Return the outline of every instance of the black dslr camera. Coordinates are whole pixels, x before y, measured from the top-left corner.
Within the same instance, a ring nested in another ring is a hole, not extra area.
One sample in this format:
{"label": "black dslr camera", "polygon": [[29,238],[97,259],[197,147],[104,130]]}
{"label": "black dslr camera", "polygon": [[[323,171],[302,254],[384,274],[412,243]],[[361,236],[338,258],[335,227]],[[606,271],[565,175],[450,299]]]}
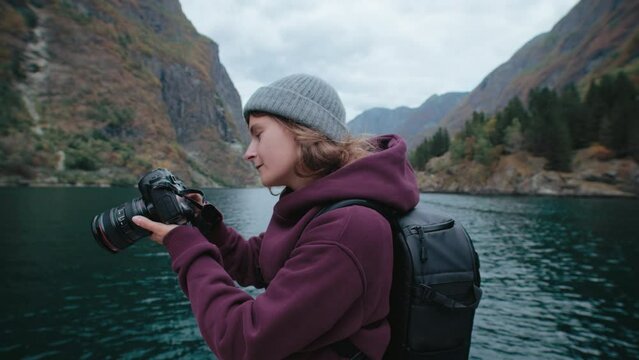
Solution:
{"label": "black dslr camera", "polygon": [[153,220],[168,224],[184,224],[192,221],[196,214],[195,209],[201,207],[196,201],[184,196],[192,193],[204,194],[199,190],[186,188],[183,182],[166,169],[161,168],[152,171],[143,176],[138,183],[138,188],[142,196],[120,205],[95,216],[92,222],[92,233],[97,242],[107,250],[113,253],[117,253],[143,237],[150,235],[148,231],[137,226],[131,220],[133,216],[141,215]]}

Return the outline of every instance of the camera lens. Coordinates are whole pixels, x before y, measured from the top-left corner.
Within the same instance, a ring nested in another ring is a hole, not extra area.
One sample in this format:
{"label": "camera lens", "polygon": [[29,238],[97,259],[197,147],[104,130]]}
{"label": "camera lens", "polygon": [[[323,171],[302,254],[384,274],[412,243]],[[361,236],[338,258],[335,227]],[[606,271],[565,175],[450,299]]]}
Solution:
{"label": "camera lens", "polygon": [[149,217],[149,213],[142,199],[138,198],[115,207],[95,216],[92,222],[92,233],[96,241],[105,249],[113,253],[119,252],[143,237],[150,235],[150,233],[134,224],[131,220],[133,216],[140,215]]}

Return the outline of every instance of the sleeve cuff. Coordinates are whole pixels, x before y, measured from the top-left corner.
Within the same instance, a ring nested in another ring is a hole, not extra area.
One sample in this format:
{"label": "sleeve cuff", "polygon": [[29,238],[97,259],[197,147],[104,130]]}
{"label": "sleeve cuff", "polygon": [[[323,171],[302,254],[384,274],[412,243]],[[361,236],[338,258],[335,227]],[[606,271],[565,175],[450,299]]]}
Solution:
{"label": "sleeve cuff", "polygon": [[200,215],[193,220],[192,223],[205,237],[211,240],[212,236],[215,231],[223,221],[223,216],[217,208],[211,204],[205,204],[201,211]]}
{"label": "sleeve cuff", "polygon": [[164,240],[164,244],[172,259],[176,258],[190,248],[200,243],[209,243],[208,241],[198,229],[190,226],[183,225],[175,228],[166,235]]}

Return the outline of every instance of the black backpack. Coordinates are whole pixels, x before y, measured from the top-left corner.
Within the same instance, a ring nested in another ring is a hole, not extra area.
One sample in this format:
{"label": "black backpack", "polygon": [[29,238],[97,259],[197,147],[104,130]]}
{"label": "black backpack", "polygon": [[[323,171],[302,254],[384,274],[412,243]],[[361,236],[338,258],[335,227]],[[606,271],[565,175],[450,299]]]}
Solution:
{"label": "black backpack", "polygon": [[[451,217],[435,213],[421,202],[409,212],[399,215],[373,201],[361,199],[349,199],[330,204],[318,212],[315,217],[334,209],[356,205],[364,206],[380,212],[391,224],[394,234],[393,248],[394,254],[393,279],[391,290],[389,320],[391,327],[391,342],[383,358],[388,359],[430,359],[468,359],[474,315],[482,294],[480,287],[479,258],[465,229]],[[346,340],[333,345],[339,354],[355,359],[363,358],[362,354],[350,341]]]}

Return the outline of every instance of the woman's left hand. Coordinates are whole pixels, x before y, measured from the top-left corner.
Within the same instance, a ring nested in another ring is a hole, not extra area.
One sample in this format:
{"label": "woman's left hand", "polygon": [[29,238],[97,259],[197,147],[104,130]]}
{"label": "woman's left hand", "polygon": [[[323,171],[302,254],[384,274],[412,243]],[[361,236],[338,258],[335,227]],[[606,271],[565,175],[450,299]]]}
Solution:
{"label": "woman's left hand", "polygon": [[161,245],[163,245],[164,238],[168,233],[179,225],[171,224],[166,224],[158,222],[153,221],[143,216],[135,216],[131,219],[136,225],[147,230],[151,232],[150,238],[155,242]]}

